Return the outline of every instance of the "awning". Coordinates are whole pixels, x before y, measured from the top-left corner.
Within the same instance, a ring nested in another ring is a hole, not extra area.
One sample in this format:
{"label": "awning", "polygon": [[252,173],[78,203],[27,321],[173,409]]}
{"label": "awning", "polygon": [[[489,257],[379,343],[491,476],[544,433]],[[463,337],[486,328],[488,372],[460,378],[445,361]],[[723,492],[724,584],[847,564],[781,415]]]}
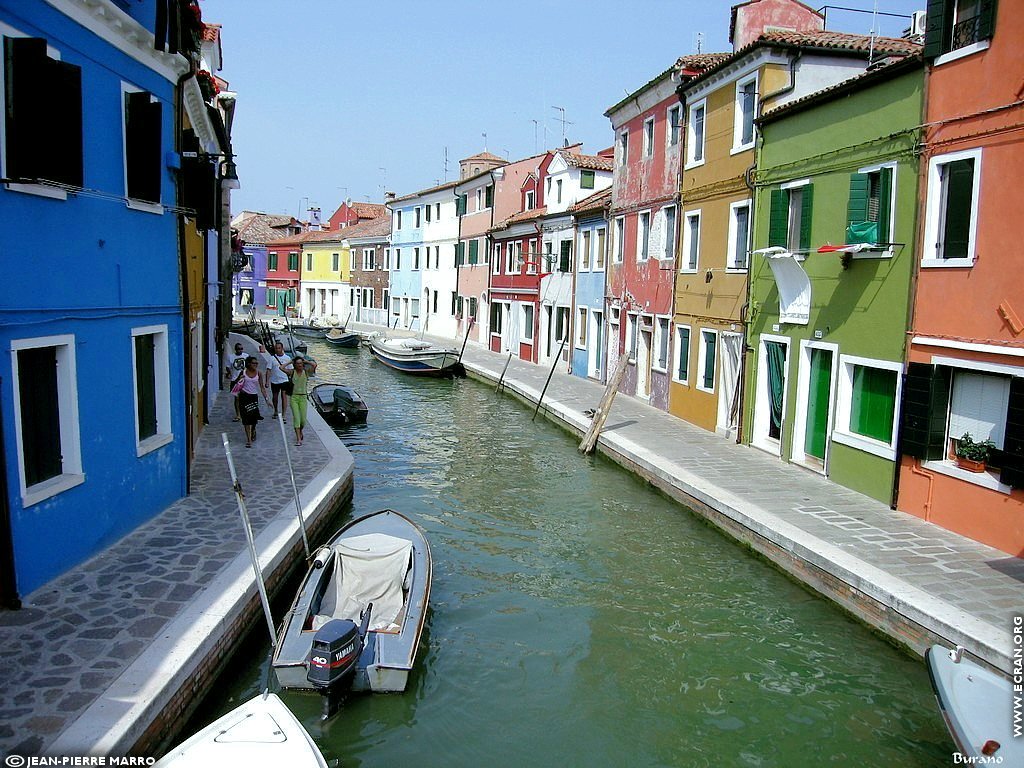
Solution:
{"label": "awning", "polygon": [[810,280],[794,254],[778,246],[762,249],[754,252],[764,254],[773,273],[779,292],[780,308],[779,306],[780,321],[784,323],[807,325],[809,321],[811,290]]}

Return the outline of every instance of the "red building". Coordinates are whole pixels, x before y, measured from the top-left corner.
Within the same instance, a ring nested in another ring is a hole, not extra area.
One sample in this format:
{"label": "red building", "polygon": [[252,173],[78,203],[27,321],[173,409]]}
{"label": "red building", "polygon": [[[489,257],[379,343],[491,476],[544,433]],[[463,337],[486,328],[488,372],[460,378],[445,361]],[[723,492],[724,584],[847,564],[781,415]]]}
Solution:
{"label": "red building", "polygon": [[347,201],[342,203],[328,221],[328,229],[334,231],[368,221],[388,216],[386,208],[383,204],[377,204]]}
{"label": "red building", "polygon": [[266,288],[266,313],[280,315],[295,312],[298,301],[301,276],[301,262],[302,244],[312,237],[323,233],[305,232],[298,235],[274,241],[268,245]]}

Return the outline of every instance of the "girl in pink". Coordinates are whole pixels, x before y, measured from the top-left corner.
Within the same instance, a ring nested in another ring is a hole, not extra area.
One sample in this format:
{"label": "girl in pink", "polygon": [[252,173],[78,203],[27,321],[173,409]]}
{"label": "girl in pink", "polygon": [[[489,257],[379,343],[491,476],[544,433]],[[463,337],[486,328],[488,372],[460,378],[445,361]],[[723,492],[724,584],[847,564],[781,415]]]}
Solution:
{"label": "girl in pink", "polygon": [[250,355],[246,360],[245,369],[231,392],[237,396],[242,423],[246,433],[246,447],[251,447],[255,434],[255,426],[260,417],[258,402],[258,395],[262,394],[265,402],[269,405],[269,399],[257,366],[258,362],[256,357]]}

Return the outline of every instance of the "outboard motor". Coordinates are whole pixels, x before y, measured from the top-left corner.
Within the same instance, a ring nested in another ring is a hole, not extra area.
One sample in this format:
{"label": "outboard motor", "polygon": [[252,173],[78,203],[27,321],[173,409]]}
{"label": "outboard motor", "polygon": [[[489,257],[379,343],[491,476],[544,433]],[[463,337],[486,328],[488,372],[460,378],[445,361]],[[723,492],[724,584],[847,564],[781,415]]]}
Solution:
{"label": "outboard motor", "polygon": [[373,606],[371,602],[361,616],[361,624],[358,628],[353,621],[346,619],[333,619],[324,624],[314,635],[307,664],[307,680],[324,695],[322,719],[326,720],[338,709],[342,693],[349,688],[356,668],[356,664],[362,652]]}

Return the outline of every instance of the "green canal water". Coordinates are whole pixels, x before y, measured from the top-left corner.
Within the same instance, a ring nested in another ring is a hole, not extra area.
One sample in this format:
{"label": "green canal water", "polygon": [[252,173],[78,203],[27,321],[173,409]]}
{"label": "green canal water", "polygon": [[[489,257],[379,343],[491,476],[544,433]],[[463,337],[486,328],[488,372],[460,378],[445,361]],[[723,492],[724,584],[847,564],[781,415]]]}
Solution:
{"label": "green canal water", "polygon": [[[368,424],[338,432],[355,457],[355,489],[350,516],[390,507],[412,516],[425,528],[435,557],[431,606],[416,668],[404,695],[352,695],[335,718],[321,724],[319,697],[295,692],[283,695],[329,759],[338,758],[343,766],[688,766],[949,765],[953,748],[933,699],[923,661],[909,657],[606,459],[581,457],[571,436],[516,401],[472,380],[420,380],[390,371],[362,351],[344,352],[313,342],[321,379],[352,383],[370,405]],[[265,683],[269,647],[261,620],[243,656],[226,674],[225,687],[207,701],[192,727],[198,728],[259,691]]]}

